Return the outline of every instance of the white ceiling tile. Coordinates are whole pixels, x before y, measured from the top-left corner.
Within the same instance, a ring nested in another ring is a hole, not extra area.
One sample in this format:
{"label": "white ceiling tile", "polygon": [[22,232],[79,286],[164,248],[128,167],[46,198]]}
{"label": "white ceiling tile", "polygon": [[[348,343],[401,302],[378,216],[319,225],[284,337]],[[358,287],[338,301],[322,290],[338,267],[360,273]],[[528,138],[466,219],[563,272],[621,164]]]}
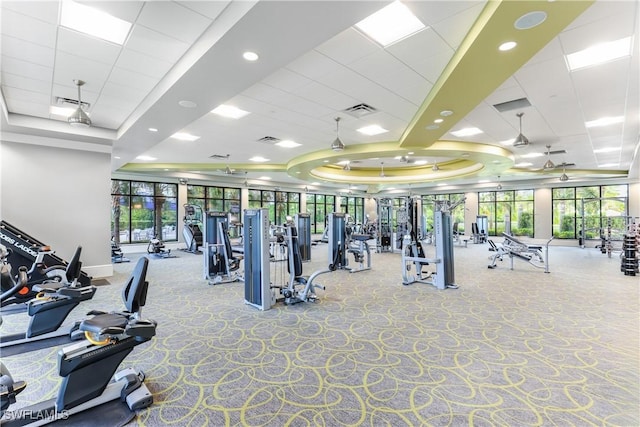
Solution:
{"label": "white ceiling tile", "polygon": [[264,79],[263,83],[288,92],[292,92],[301,87],[312,82],[310,79],[288,69],[282,68],[272,74]]}
{"label": "white ceiling tile", "polygon": [[13,74],[2,72],[2,83],[3,87],[10,87],[44,93],[50,93],[52,81],[50,79],[49,81],[37,80],[25,77],[23,75]]}
{"label": "white ceiling tile", "polygon": [[565,60],[561,57],[557,57],[551,60],[529,64],[523,67],[514,74],[515,79],[527,94],[532,94],[527,97],[533,105],[538,100],[564,93],[573,86],[567,71]]}
{"label": "white ceiling tile", "polygon": [[179,4],[203,15],[208,18],[212,20],[216,19],[228,5],[231,2],[229,1],[216,0],[218,1],[175,1]]}
{"label": "white ceiling tile", "polygon": [[60,26],[58,33],[58,41],[57,50],[81,57],[84,59],[103,63],[111,66],[117,58],[121,50],[121,47],[113,43],[108,42],[98,38],[89,36]]}
{"label": "white ceiling tile", "polygon": [[[611,16],[607,16],[597,20],[570,30],[564,31],[559,35],[559,39],[565,53],[568,54],[576,52],[598,43],[613,41],[633,35],[637,17],[637,10],[634,15],[634,7],[632,7],[630,13],[624,13]],[[632,6],[637,6],[638,2],[625,2]]]}
{"label": "white ceiling tile", "polygon": [[413,70],[384,51],[380,50],[376,52],[352,63],[349,67],[361,75],[382,86],[416,105],[420,105],[425,99],[432,86],[432,84]]}
{"label": "white ceiling tile", "polygon": [[426,25],[430,26],[441,21],[460,13],[473,7],[479,6],[483,7],[487,0],[469,1],[456,1],[436,0],[430,1],[414,0],[404,2],[417,18]]}
{"label": "white ceiling tile", "polygon": [[53,24],[43,21],[5,9],[2,12],[0,29],[2,33],[17,38],[51,48],[55,48],[57,26]]}
{"label": "white ceiling tile", "polygon": [[60,2],[48,0],[49,1],[8,1],[2,0],[1,5],[3,14],[8,10],[12,11],[52,24],[57,25],[59,12],[58,11]]}
{"label": "white ceiling tile", "polygon": [[148,92],[128,86],[119,85],[112,82],[107,82],[104,86],[99,99],[97,101],[101,103],[103,102],[107,105],[119,105],[122,103],[128,103],[135,106],[143,100]]}
{"label": "white ceiling tile", "polygon": [[189,44],[163,34],[141,25],[136,24],[133,29],[126,43],[126,48],[142,53],[167,62],[177,62],[189,48]]}
{"label": "white ceiling tile", "polygon": [[140,90],[146,91],[148,93],[154,88],[159,81],[159,78],[149,76],[128,70],[118,67],[114,67],[107,81],[120,85],[126,86]]}
{"label": "white ceiling tile", "polygon": [[484,4],[478,4],[457,14],[438,22],[431,27],[453,48],[457,48],[465,38],[470,27],[476,20],[478,16],[484,7]]}
{"label": "white ceiling tile", "polygon": [[4,35],[1,39],[1,54],[9,57],[18,58],[25,61],[45,66],[52,66],[55,56],[55,51],[54,49],[13,37]]}
{"label": "white ceiling tile", "polygon": [[366,37],[361,32],[351,27],[342,32],[316,48],[318,52],[322,53],[333,60],[344,65],[349,64],[363,57],[382,50],[381,47]]}
{"label": "white ceiling tile", "polygon": [[53,68],[41,65],[2,55],[2,68],[3,72],[14,74],[37,80],[48,81],[52,81],[53,72]]}
{"label": "white ceiling tile", "polygon": [[565,31],[574,29],[608,17],[612,15],[625,14],[633,15],[634,13],[637,14],[637,2],[625,0],[607,0],[593,2],[591,6],[566,27]]}
{"label": "white ceiling tile", "polygon": [[579,102],[585,113],[585,120],[592,120],[604,116],[610,116],[624,114],[624,110],[627,99],[627,86],[630,78],[637,78],[637,76],[629,76],[627,73],[629,69],[629,62],[628,58],[572,72],[571,76],[578,93]]}
{"label": "white ceiling tile", "polygon": [[85,59],[81,57],[64,52],[57,53],[54,75],[54,83],[66,86],[74,86],[73,80],[79,79],[87,82],[83,87],[83,91],[86,90],[94,92],[99,92],[109,76],[110,68],[99,62]]}
{"label": "white ceiling tile", "polygon": [[552,59],[563,58],[563,54],[562,47],[557,37],[551,41],[529,60],[525,66],[537,63],[547,61]]}
{"label": "white ceiling tile", "polygon": [[130,50],[125,48],[122,52],[115,65],[117,67],[118,67],[152,77],[161,78],[170,70],[173,64],[169,62],[160,60],[138,52]]}
{"label": "white ceiling tile", "polygon": [[5,98],[7,105],[8,111],[11,113],[37,117],[48,118],[49,116],[49,103],[36,103],[24,101],[19,99]]}
{"label": "white ceiling tile", "polygon": [[354,106],[360,102],[355,98],[348,96],[325,85],[317,82],[313,82],[295,91],[295,93],[301,97],[315,102],[335,111],[339,111]]}
{"label": "white ceiling tile", "polygon": [[132,110],[130,105],[125,108],[122,106],[115,106],[103,104],[98,104],[91,112],[91,117],[93,126],[102,127],[109,129],[118,129],[130,114]]}
{"label": "white ceiling tile", "polygon": [[204,17],[201,15],[176,3],[167,1],[153,1],[151,2],[146,2],[144,7],[137,22],[147,27],[187,43],[193,43],[208,27],[213,20]]}
{"label": "white ceiling tile", "polygon": [[312,50],[287,65],[286,68],[310,79],[314,80],[341,67],[340,64],[317,51]]}
{"label": "white ceiling tile", "polygon": [[34,103],[49,104],[50,100],[49,91],[45,92],[35,92],[35,91],[16,88],[15,87],[5,86],[3,89],[3,93],[5,97],[12,99],[18,99],[25,102]]}
{"label": "white ceiling tile", "polygon": [[420,32],[388,47],[385,50],[422,75],[427,78],[433,83],[441,73],[443,68],[449,61],[454,51],[436,32],[428,28]]}

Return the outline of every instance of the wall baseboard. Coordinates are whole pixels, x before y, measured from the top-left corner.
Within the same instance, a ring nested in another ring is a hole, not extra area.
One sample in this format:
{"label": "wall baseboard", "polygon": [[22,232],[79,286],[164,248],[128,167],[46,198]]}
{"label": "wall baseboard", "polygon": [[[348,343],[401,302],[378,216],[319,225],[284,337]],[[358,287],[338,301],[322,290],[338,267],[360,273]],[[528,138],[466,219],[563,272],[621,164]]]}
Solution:
{"label": "wall baseboard", "polygon": [[82,267],[82,270],[89,276],[96,279],[101,278],[105,278],[113,276],[113,264],[107,264],[105,265],[101,265]]}

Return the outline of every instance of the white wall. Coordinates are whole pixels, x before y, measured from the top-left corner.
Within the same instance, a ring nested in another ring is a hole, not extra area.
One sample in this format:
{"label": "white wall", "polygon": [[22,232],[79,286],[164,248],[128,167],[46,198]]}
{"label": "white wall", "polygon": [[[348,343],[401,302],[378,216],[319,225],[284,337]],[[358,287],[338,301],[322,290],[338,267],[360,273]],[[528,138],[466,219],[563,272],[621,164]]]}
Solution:
{"label": "white wall", "polygon": [[540,188],[534,190],[534,237],[537,239],[549,239],[552,235],[552,190],[549,188]]}
{"label": "white wall", "polygon": [[79,245],[83,247],[82,254],[83,270],[89,275],[97,278],[111,276],[113,272],[110,253],[110,183],[111,173],[110,154],[102,152],[93,152],[4,141],[0,143],[0,190],[1,218],[53,248],[60,257],[69,260]]}

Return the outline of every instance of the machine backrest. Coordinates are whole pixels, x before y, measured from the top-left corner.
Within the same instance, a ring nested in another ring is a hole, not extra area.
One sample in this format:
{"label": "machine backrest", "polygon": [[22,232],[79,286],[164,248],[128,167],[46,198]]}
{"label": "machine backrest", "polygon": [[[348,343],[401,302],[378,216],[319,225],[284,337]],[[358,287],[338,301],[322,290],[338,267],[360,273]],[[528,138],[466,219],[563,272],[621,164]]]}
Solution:
{"label": "machine backrest", "polygon": [[68,283],[72,282],[80,276],[81,270],[81,265],[80,258],[82,250],[82,246],[78,246],[72,258],[69,262],[66,268],[66,278]]}
{"label": "machine backrest", "polygon": [[479,234],[478,227],[477,223],[473,222],[475,223],[472,223],[472,234],[476,235]]}
{"label": "machine backrest", "polygon": [[291,269],[293,265],[294,272],[293,273],[295,277],[301,276],[303,272],[302,260],[296,227],[292,226],[287,228],[290,235],[290,242],[291,246],[289,249],[289,254],[292,258],[292,263],[289,263],[288,268],[289,273],[291,273]]}
{"label": "machine backrest", "polygon": [[457,234],[458,233],[458,229],[459,225],[458,222],[454,222],[452,228],[453,234]]}
{"label": "machine backrest", "polygon": [[148,282],[146,281],[146,277],[149,260],[147,257],[140,258],[131,274],[129,279],[122,292],[122,297],[127,311],[132,313],[140,311],[138,310],[145,305],[148,286]]}
{"label": "machine backrest", "polygon": [[491,247],[492,250],[497,251],[498,251],[497,245],[492,241],[494,240],[489,239],[488,242]]}

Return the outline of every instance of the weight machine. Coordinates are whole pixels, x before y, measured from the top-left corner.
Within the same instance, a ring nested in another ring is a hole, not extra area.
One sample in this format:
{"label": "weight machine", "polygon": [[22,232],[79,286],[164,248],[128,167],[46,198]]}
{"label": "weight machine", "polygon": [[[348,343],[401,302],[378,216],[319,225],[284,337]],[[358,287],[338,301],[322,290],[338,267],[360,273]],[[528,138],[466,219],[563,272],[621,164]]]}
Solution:
{"label": "weight machine", "polygon": [[495,269],[497,260],[502,261],[504,256],[508,255],[510,259],[510,269],[513,270],[513,261],[515,257],[526,261],[537,268],[543,268],[545,273],[549,273],[548,250],[549,243],[554,239],[553,235],[546,243],[544,257],[542,253],[542,245],[529,245],[506,233],[502,233],[505,239],[501,246],[497,246],[492,240],[488,240],[492,251],[496,252],[491,257],[491,262],[487,267],[491,269]]}
{"label": "weight machine", "polygon": [[228,231],[228,214],[225,212],[218,212],[210,211],[206,213],[204,225],[204,278],[209,281],[209,285],[234,282],[242,279],[237,273],[240,263],[244,257],[238,255],[234,257]]}
{"label": "weight machine", "polygon": [[376,250],[377,253],[386,252],[393,252],[392,243],[392,225],[393,207],[392,200],[387,198],[376,199],[377,209],[377,227]]}
{"label": "weight machine", "polygon": [[310,214],[306,213],[298,213],[295,217],[295,223],[297,228],[299,249],[300,249],[300,255],[302,262],[306,262],[311,261],[311,219]]}
{"label": "weight machine", "polygon": [[[455,274],[453,248],[453,240],[451,218],[451,211],[466,200],[464,198],[454,203],[447,200],[436,200],[434,212],[434,240],[436,252],[436,258],[425,258],[420,242],[415,233],[410,232],[403,237],[402,264],[402,282],[404,286],[417,282],[430,284],[441,290],[449,288],[454,289],[459,288],[455,281]],[[435,263],[436,271],[423,277],[422,266]],[[415,275],[410,273],[414,266],[416,271]]]}
{"label": "weight machine", "polygon": [[[318,275],[331,271],[323,270],[315,272],[308,278],[302,276],[302,262],[299,249],[297,231],[295,225],[289,221],[285,226],[286,245],[289,251],[287,256],[289,275],[289,280],[287,286],[271,285],[270,243],[268,209],[246,209],[244,213],[244,220],[243,225],[245,261],[244,260],[245,303],[261,310],[268,310],[277,302],[276,289],[283,297],[286,304],[311,301],[317,300],[313,289],[325,287],[312,283]],[[303,285],[303,290],[299,291],[297,287]],[[278,274],[276,266],[275,277]],[[273,265],[284,265],[280,263]]]}

